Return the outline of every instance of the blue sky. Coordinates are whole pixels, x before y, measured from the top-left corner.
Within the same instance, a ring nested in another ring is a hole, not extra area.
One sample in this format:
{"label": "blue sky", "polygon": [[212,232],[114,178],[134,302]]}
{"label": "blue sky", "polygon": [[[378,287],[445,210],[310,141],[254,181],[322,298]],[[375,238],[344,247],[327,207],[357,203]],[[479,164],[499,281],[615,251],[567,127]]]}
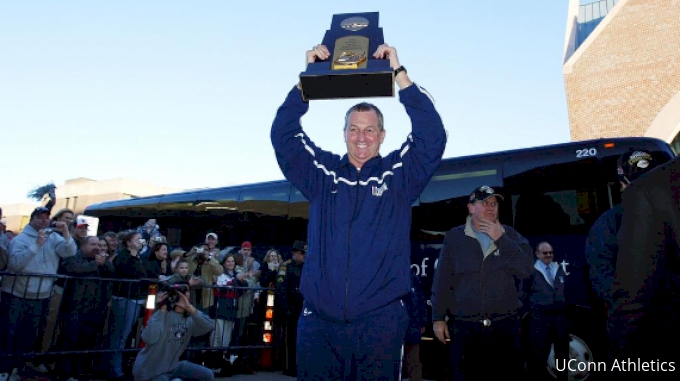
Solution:
{"label": "blue sky", "polygon": [[[396,47],[402,64],[407,68],[410,78],[431,92],[449,135],[445,157],[458,156],[569,141],[569,132],[562,69],[562,54],[568,1],[426,1],[405,3],[390,1],[243,1],[126,1],[104,2],[80,1],[0,1],[0,142],[4,165],[0,194],[0,205],[23,202],[29,189],[53,181],[58,185],[71,178],[84,177],[100,180],[122,177],[182,189],[223,186],[281,179],[268,134],[277,109],[304,69],[304,52],[321,41],[335,13],[378,11],[386,42]],[[347,150],[341,133],[345,110],[360,100],[313,101],[301,124],[319,147],[341,154]],[[410,131],[410,122],[397,98],[368,98],[384,111],[387,134],[381,154],[397,149]]]}

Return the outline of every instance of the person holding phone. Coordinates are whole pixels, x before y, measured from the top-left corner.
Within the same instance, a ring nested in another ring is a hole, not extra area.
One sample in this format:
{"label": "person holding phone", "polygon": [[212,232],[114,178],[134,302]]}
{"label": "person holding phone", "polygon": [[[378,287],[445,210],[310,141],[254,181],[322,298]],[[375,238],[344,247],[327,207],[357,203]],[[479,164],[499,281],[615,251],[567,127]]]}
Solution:
{"label": "person holding phone", "polygon": [[[61,259],[76,255],[76,245],[70,233],[68,224],[62,221],[55,222],[50,227],[50,210],[44,207],[38,207],[31,213],[29,223],[19,235],[10,242],[7,270],[18,275],[8,275],[3,277],[1,286],[0,309],[0,342],[4,344],[4,350],[13,353],[25,353],[39,351],[41,342],[39,334],[46,323],[51,293],[55,278],[20,274],[37,274],[56,275]],[[20,356],[13,356],[0,361],[0,380],[4,376],[7,380],[14,369],[18,368],[25,359]]]}
{"label": "person holding phone", "polygon": [[[206,244],[200,243],[184,254],[189,265],[188,275],[205,280],[205,284],[213,284],[216,278],[223,274],[224,270],[222,266],[216,258],[212,256]],[[202,313],[208,314],[215,303],[214,295],[212,289],[199,286],[193,288],[193,290],[196,306]],[[191,346],[206,347],[210,346],[210,335],[205,335],[191,338]],[[198,352],[190,353],[191,361],[199,362],[203,360],[197,357]]]}

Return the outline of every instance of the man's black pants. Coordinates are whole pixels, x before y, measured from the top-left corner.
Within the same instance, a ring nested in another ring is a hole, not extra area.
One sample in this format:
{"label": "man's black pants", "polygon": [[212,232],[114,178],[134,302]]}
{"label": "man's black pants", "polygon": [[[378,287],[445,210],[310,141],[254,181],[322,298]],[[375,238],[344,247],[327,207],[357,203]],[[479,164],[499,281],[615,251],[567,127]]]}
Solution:
{"label": "man's black pants", "polygon": [[454,380],[459,381],[463,380],[467,381],[486,380],[496,379],[499,374],[503,374],[505,379],[519,378],[523,370],[520,351],[520,318],[514,315],[496,319],[477,319],[473,321],[453,320],[449,322],[449,332],[452,340],[449,345],[451,366]]}

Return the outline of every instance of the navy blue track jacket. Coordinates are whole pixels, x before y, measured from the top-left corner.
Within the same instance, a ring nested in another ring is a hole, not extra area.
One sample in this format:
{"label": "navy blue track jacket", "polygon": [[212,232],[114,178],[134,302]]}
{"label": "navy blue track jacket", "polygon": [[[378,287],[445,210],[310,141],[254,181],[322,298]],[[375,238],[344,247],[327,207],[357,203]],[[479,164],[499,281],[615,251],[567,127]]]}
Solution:
{"label": "navy blue track jacket", "polygon": [[278,163],[284,175],[309,201],[308,250],[300,287],[306,303],[324,319],[335,321],[349,321],[389,303],[408,294],[410,282],[410,241],[411,207],[428,182],[441,161],[447,138],[441,119],[430,99],[422,89],[415,84],[399,91],[399,96],[412,122],[412,132],[400,149],[384,157],[378,156],[365,163],[359,172],[347,158],[319,149],[302,130],[300,119],[308,110],[309,105],[302,100],[301,90],[294,86],[278,111],[272,127],[271,137]]}

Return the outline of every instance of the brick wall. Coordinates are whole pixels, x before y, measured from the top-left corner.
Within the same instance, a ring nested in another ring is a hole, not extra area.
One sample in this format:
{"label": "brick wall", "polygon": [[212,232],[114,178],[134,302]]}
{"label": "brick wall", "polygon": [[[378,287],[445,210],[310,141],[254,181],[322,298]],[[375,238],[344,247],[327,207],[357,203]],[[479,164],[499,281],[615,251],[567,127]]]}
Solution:
{"label": "brick wall", "polygon": [[608,21],[606,17],[588,39],[595,38],[587,45],[582,45],[565,65],[565,84],[572,141],[605,137],[632,136],[643,136],[659,112],[680,90],[680,0],[629,0],[620,4],[621,8]]}

